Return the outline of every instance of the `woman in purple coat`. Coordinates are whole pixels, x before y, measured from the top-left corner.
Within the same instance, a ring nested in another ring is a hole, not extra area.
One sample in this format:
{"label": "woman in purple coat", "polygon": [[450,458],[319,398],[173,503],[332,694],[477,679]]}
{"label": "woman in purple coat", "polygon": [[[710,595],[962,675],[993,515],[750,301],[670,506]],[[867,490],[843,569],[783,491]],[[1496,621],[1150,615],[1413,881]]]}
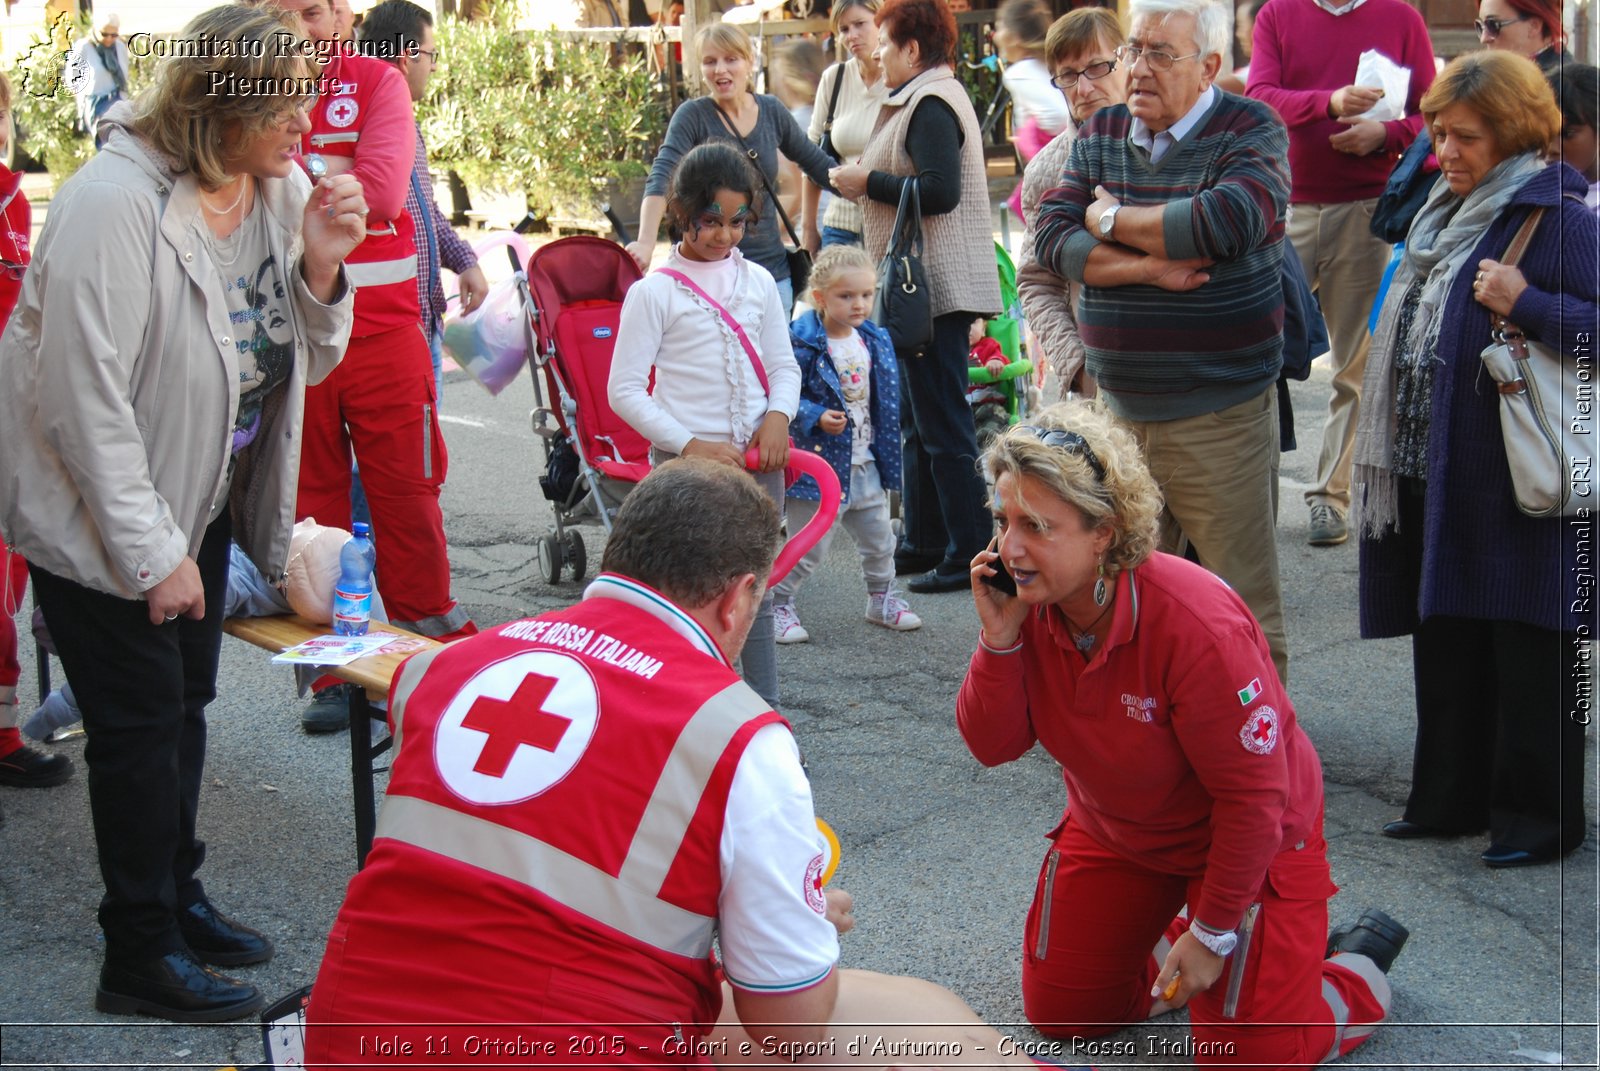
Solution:
{"label": "woman in purple coat", "polygon": [[[1515,867],[1555,860],[1578,847],[1585,835],[1583,756],[1587,704],[1581,643],[1595,620],[1573,570],[1582,546],[1593,547],[1593,517],[1533,519],[1516,509],[1499,421],[1499,398],[1479,359],[1497,314],[1570,360],[1593,362],[1597,323],[1596,218],[1582,203],[1588,183],[1566,164],[1546,165],[1542,153],[1561,126],[1561,114],[1537,66],[1519,54],[1480,52],[1462,56],[1446,68],[1420,103],[1442,167],[1438,183],[1414,222],[1376,332],[1365,379],[1357,454],[1361,517],[1360,628],[1365,637],[1412,636],[1418,725],[1411,792],[1402,818],[1383,826],[1388,837],[1415,838],[1490,833],[1482,861],[1490,867]],[[1515,231],[1538,208],[1543,214],[1519,265],[1502,264]]]}

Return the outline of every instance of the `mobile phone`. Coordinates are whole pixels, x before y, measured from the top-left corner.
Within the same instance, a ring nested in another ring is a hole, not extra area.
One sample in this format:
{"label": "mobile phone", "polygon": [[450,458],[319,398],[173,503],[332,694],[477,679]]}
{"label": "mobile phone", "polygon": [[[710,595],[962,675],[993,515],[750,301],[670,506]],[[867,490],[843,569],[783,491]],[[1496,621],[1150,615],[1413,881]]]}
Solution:
{"label": "mobile phone", "polygon": [[980,578],[982,582],[997,590],[1013,597],[1017,595],[1017,590],[1015,582],[1000,558],[996,558],[987,564],[997,571],[992,575],[985,575]]}

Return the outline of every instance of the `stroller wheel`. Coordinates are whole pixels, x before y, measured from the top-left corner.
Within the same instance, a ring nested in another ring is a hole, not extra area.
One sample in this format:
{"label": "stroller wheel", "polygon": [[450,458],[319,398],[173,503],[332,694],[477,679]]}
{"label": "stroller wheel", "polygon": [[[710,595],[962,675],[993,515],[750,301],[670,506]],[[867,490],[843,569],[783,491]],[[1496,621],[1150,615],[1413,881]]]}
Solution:
{"label": "stroller wheel", "polygon": [[575,529],[570,529],[564,533],[563,542],[563,551],[566,564],[570,566],[573,581],[582,581],[585,575],[586,567],[586,548],[580,532]]}
{"label": "stroller wheel", "polygon": [[536,540],[536,552],[541,573],[548,583],[554,585],[559,583],[563,564],[562,546],[556,535],[548,534]]}

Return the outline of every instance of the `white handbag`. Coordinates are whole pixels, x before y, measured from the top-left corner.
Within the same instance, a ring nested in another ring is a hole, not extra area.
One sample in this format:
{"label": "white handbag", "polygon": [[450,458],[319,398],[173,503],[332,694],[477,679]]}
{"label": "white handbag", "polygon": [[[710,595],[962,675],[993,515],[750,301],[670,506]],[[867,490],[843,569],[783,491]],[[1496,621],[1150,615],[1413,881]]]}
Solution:
{"label": "white handbag", "polygon": [[[1492,325],[1492,343],[1480,353],[1486,369],[1498,387],[1501,430],[1518,510],[1531,517],[1571,516],[1593,505],[1594,435],[1569,432],[1581,390],[1576,362],[1563,360],[1558,348],[1527,338],[1520,328],[1497,315]],[[1514,237],[1501,263],[1513,267],[1519,260],[1544,212],[1542,207],[1531,212]]]}

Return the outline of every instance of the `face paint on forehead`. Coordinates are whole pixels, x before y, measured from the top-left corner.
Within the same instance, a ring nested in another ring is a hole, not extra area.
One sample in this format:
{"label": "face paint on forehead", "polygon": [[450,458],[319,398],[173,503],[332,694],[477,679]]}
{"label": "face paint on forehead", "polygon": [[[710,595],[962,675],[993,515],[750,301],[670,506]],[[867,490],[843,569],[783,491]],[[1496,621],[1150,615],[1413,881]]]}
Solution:
{"label": "face paint on forehead", "polygon": [[[720,202],[712,201],[702,213],[703,216],[712,216],[720,220],[723,216],[723,210]],[[750,213],[750,207],[747,201],[733,213],[732,220],[736,222],[748,217]]]}

